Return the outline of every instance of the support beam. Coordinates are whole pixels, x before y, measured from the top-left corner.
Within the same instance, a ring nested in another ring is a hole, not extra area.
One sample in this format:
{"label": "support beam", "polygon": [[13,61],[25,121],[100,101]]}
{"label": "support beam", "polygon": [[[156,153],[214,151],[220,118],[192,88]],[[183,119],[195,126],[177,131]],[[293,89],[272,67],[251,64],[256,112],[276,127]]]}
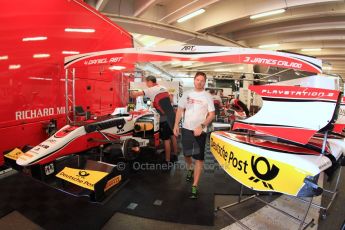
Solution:
{"label": "support beam", "polygon": [[151,6],[158,1],[156,0],[135,0],[134,5],[134,11],[133,15],[134,17],[138,17],[142,14]]}
{"label": "support beam", "polygon": [[170,1],[165,7],[166,11],[166,15],[158,21],[163,22],[164,22],[169,24],[175,22],[180,18],[199,9],[207,7],[219,1],[220,0],[194,0],[190,1],[180,0],[173,0],[175,1]]}
{"label": "support beam", "polygon": [[102,12],[104,9],[109,0],[98,0],[97,4],[96,2],[96,7],[95,7],[98,11]]}
{"label": "support beam", "polygon": [[113,14],[105,13],[110,19],[130,32],[148,35],[160,37],[174,40],[179,41],[185,43],[197,45],[216,45],[231,46],[246,47],[246,46],[230,39],[220,36],[209,34],[195,32],[191,30],[186,30],[170,25],[153,21],[146,20],[138,18],[122,16],[117,15]]}
{"label": "support beam", "polygon": [[327,33],[321,33],[317,31],[309,32],[304,32],[285,34],[268,34],[264,36],[258,38],[254,37],[250,39],[245,40],[250,47],[256,47],[263,44],[268,44],[277,43],[281,44],[288,43],[309,42],[318,41],[336,41],[340,42],[345,40],[345,31],[338,31],[335,30],[331,31],[327,31]]}
{"label": "support beam", "polygon": [[339,20],[331,22],[306,23],[305,20],[301,21],[295,21],[290,25],[285,26],[278,23],[270,26],[259,27],[240,31],[232,33],[232,38],[236,40],[242,40],[249,39],[254,37],[257,38],[263,36],[271,35],[295,33],[304,32],[314,32],[316,31],[320,33],[326,33],[329,31],[345,30],[345,18],[341,19],[343,20]]}

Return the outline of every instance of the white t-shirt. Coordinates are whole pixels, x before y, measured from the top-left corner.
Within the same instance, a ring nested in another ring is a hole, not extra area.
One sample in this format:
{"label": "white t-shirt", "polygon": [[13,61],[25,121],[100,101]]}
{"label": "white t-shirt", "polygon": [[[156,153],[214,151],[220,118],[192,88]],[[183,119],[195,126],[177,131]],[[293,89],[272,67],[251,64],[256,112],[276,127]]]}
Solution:
{"label": "white t-shirt", "polygon": [[153,102],[155,97],[156,97],[157,94],[165,92],[168,92],[166,88],[164,86],[156,85],[155,86],[144,89],[143,91],[145,95],[145,96],[149,97],[152,102]]}
{"label": "white t-shirt", "polygon": [[183,128],[190,130],[193,130],[202,124],[205,120],[208,113],[211,112],[215,111],[213,100],[211,96],[208,92],[204,91],[198,92],[194,90],[190,90],[190,91],[185,92],[179,102],[178,107],[185,109],[183,125]]}

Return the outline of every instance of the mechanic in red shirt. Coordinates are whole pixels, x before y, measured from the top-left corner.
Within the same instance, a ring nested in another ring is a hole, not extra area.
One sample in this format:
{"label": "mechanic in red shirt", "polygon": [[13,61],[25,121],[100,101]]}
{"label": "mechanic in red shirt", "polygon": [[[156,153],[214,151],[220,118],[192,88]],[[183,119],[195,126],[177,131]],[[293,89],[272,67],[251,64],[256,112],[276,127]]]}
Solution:
{"label": "mechanic in red shirt", "polygon": [[[175,154],[171,155],[171,140],[176,143],[176,138],[173,133],[173,129],[175,120],[175,112],[171,104],[170,97],[169,93],[165,87],[161,86],[157,83],[156,77],[150,75],[150,76],[146,77],[146,82],[147,88],[142,91],[131,92],[131,97],[146,96],[153,102],[153,107],[157,110],[160,115],[160,136],[164,143],[165,155],[165,161],[169,162],[172,161],[177,161],[177,149],[173,149]],[[178,146],[174,144],[173,147]]]}

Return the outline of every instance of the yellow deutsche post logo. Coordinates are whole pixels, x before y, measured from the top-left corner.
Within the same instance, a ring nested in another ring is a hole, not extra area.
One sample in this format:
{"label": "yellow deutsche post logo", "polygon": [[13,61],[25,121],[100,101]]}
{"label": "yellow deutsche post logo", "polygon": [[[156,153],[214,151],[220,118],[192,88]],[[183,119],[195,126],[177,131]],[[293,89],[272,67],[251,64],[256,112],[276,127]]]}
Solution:
{"label": "yellow deutsche post logo", "polygon": [[297,195],[299,191],[303,186],[305,177],[310,175],[307,172],[300,169],[296,170],[296,168],[291,165],[275,160],[269,159],[233,145],[230,141],[227,142],[222,140],[212,133],[210,139],[210,145],[212,153],[222,168],[232,177],[244,185],[254,190],[263,191],[275,191],[291,195]]}
{"label": "yellow deutsche post logo", "polygon": [[19,156],[20,155],[24,153],[20,150],[21,149],[16,148],[15,149],[5,155],[4,156],[8,158],[13,160],[17,160]]}
{"label": "yellow deutsche post logo", "polygon": [[98,171],[90,170],[73,169],[73,168],[66,167],[55,176],[57,177],[77,185],[90,190],[94,191],[94,185],[108,174],[108,173]]}

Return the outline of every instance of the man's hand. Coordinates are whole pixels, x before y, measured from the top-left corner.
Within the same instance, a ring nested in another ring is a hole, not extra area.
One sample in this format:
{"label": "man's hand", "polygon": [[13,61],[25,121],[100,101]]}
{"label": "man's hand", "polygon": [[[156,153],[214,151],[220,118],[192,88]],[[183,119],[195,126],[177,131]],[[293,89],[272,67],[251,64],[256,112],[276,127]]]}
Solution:
{"label": "man's hand", "polygon": [[198,127],[194,129],[194,136],[200,136],[203,131],[203,128],[200,126],[198,126]]}
{"label": "man's hand", "polygon": [[173,132],[176,137],[179,136],[179,127],[178,126],[174,126]]}

